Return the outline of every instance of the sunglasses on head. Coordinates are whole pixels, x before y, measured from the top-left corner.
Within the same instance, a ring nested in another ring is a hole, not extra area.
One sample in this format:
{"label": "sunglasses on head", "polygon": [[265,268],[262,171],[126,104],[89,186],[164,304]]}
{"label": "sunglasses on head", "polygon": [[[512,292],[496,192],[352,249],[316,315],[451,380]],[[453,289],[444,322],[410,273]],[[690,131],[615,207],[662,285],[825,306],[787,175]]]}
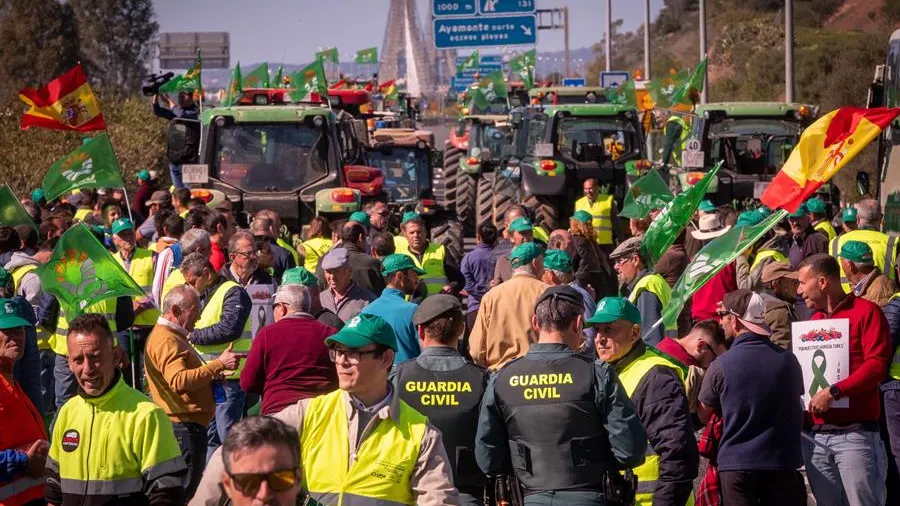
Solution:
{"label": "sunglasses on head", "polygon": [[283,492],[294,486],[298,480],[298,468],[274,471],[267,473],[248,473],[228,474],[236,488],[246,496],[255,496],[264,480],[267,482],[269,488],[275,492]]}

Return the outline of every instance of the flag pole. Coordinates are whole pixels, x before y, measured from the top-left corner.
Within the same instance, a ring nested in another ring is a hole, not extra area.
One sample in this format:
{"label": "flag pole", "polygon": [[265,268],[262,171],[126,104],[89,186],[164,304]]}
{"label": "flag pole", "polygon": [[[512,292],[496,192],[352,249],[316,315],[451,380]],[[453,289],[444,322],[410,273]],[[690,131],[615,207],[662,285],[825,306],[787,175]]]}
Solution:
{"label": "flag pole", "polygon": [[650,334],[652,332],[660,326],[663,322],[664,321],[662,317],[657,321],[643,334],[642,339],[643,340],[645,340]]}
{"label": "flag pole", "polygon": [[125,200],[126,205],[128,212],[129,218],[134,224],[134,220],[132,215],[132,211],[128,197],[128,193],[126,188],[123,185],[123,193]]}
{"label": "flag pole", "polygon": [[132,379],[132,388],[138,389],[136,381],[135,351],[134,347],[135,347],[134,343],[133,326],[129,330],[129,340],[130,344],[129,349],[130,360]]}

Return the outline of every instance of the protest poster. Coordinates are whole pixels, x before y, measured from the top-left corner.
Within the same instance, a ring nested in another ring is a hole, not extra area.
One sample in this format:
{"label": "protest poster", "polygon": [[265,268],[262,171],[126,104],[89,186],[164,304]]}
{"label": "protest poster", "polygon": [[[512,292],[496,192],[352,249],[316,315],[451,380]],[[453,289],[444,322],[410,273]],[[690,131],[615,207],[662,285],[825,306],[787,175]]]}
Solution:
{"label": "protest poster", "polygon": [[[792,323],[792,349],[802,368],[804,389],[803,399],[804,406],[808,406],[810,400],[819,390],[828,389],[830,385],[846,378],[849,374],[849,318],[796,322]],[[849,408],[849,399],[845,397],[831,402],[831,408]]]}
{"label": "protest poster", "polygon": [[254,339],[258,332],[261,328],[274,322],[274,315],[273,310],[274,296],[276,288],[274,284],[251,284],[246,287],[252,303],[250,316],[251,324],[251,334]]}

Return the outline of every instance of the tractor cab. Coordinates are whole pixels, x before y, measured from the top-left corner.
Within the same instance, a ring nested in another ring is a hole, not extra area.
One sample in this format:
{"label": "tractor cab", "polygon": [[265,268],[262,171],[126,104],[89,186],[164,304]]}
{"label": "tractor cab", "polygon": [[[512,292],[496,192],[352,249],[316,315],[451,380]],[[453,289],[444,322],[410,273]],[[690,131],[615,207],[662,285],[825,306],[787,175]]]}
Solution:
{"label": "tractor cab", "polygon": [[534,88],[529,90],[528,94],[532,106],[546,106],[576,104],[598,104],[606,102],[606,89],[598,87],[547,87],[545,88]]}

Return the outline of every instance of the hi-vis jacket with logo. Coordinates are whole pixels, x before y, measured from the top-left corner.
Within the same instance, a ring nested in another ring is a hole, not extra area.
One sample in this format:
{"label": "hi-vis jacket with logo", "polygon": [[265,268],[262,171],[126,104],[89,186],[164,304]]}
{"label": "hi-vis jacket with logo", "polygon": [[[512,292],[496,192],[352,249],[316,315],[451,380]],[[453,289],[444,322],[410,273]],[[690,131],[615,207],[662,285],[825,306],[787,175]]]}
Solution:
{"label": "hi-vis jacket with logo", "polygon": [[87,397],[83,393],[70,399],[61,409],[55,424],[47,464],[47,480],[46,499],[50,504],[87,506],[123,504],[134,505],[184,505],[182,482],[186,467],[170,421],[162,410],[142,394],[126,385],[118,373],[115,382],[107,392],[97,397]]}

